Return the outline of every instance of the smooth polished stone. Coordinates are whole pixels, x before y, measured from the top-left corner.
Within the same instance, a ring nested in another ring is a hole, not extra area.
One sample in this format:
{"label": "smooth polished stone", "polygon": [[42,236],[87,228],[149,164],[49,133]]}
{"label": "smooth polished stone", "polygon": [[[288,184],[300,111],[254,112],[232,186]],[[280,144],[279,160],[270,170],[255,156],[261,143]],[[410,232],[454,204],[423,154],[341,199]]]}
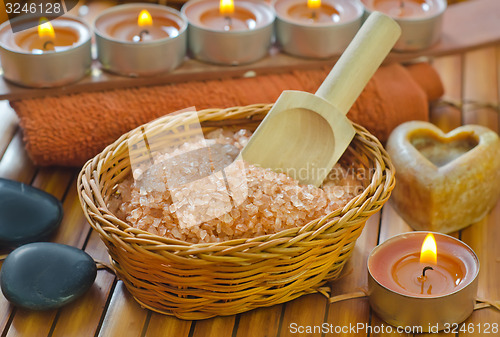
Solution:
{"label": "smooth polished stone", "polygon": [[7,247],[17,246],[31,242],[47,240],[51,233],[58,228],[63,216],[63,212],[61,202],[52,195],[41,190],[19,182],[0,178],[0,246]]}
{"label": "smooth polished stone", "polygon": [[96,265],[92,258],[83,251],[74,247],[50,242],[38,242],[24,245],[11,252],[4,262],[0,274],[0,283],[3,294],[9,301],[18,306],[29,309],[42,310],[58,308],[74,300],[86,292],[92,285],[95,279],[97,271]]}

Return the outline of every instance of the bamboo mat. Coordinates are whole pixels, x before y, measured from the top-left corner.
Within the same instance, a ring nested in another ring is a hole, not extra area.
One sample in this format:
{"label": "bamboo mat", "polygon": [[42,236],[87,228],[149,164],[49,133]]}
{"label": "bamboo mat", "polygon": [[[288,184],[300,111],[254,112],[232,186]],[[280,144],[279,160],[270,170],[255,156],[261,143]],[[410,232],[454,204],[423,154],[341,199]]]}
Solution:
{"label": "bamboo mat", "polygon": [[[264,336],[296,336],[301,334],[292,334],[289,328],[291,323],[302,325],[320,325],[324,322],[338,326],[362,323],[377,328],[384,324],[370,310],[367,299],[363,298],[331,304],[321,295],[308,295],[287,303],[234,316],[215,318],[196,322],[184,321],[154,313],[140,308],[113,274],[101,269],[93,286],[86,295],[62,309],[43,312],[34,312],[13,308],[0,293],[0,330],[3,336],[51,337],[132,336],[156,337],[161,336],[190,337],[213,336],[255,337]],[[458,107],[436,106],[431,109],[430,120],[446,131],[465,123],[473,123],[486,126],[498,132],[500,128],[499,108],[500,80],[500,47],[492,47],[459,55],[437,58],[433,62],[440,74],[446,89],[445,99],[456,103]],[[5,102],[0,102],[0,177],[21,181],[43,189],[62,200],[65,214],[62,224],[52,241],[72,245],[83,249],[98,260],[107,261],[105,249],[98,236],[87,224],[79,205],[75,183],[77,171],[53,168],[38,169],[30,161],[25,153],[17,118]],[[480,258],[479,297],[500,299],[500,244],[500,202],[490,215],[481,222],[454,234],[472,247]],[[366,258],[373,247],[393,235],[410,230],[406,223],[398,216],[388,203],[380,213],[370,218],[356,246],[353,256],[344,269],[344,276],[334,284],[334,295],[355,291],[366,284]],[[489,309],[475,311],[465,324],[474,324],[476,330],[472,333],[444,334],[433,334],[428,336],[483,336],[476,331],[479,325],[484,328],[486,324],[500,323],[500,312]],[[347,334],[337,336],[413,336],[410,334]],[[309,336],[323,336],[320,332]]]}

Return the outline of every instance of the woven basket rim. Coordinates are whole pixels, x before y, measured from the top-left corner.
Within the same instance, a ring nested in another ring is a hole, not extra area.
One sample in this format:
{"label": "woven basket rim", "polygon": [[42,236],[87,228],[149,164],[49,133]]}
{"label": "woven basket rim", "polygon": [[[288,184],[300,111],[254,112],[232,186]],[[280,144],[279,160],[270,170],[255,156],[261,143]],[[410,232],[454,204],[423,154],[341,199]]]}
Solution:
{"label": "woven basket rim", "polygon": [[[353,198],[344,206],[320,218],[315,219],[302,226],[284,229],[275,233],[261,235],[249,238],[239,238],[217,242],[210,242],[194,243],[177,239],[160,236],[132,226],[114,215],[108,208],[96,207],[104,218],[111,216],[126,228],[120,228],[113,223],[109,223],[123,234],[127,234],[131,239],[136,238],[138,242],[160,245],[167,245],[171,248],[177,247],[184,249],[188,247],[197,251],[212,248],[208,253],[217,253],[216,247],[227,249],[227,246],[234,246],[248,243],[265,242],[308,231],[310,227],[326,218],[341,218],[351,210],[350,206],[357,203],[362,199],[367,200],[370,196],[364,196],[366,191],[370,188],[382,183],[375,183],[375,173],[362,192]],[[77,187],[81,205],[84,210],[88,205],[82,195],[82,177],[91,166],[94,174],[108,160],[112,159],[111,154],[118,149],[126,145],[128,137],[142,130],[149,131],[155,127],[162,126],[176,119],[193,113],[189,111],[186,112],[169,114],[139,126],[125,133],[94,157],[88,160],[83,166],[78,176]],[[363,127],[351,121],[356,131],[353,141],[360,136],[360,131],[377,145],[384,160],[387,169],[381,168],[382,173],[388,169],[393,177],[395,170],[386,152],[378,139],[372,135]],[[249,109],[266,110],[273,104],[254,104],[246,106],[237,106],[224,109],[214,108],[197,111],[198,116],[201,112],[220,111],[229,113],[223,119],[231,119],[231,113],[240,109]],[[315,230],[326,229],[329,222],[327,221]],[[88,212],[84,212],[91,226],[95,228],[89,217]],[[102,172],[98,171],[94,177],[100,177]],[[260,121],[260,119],[254,119],[250,116],[249,121]],[[394,186],[385,186],[391,191]],[[388,179],[383,178],[383,183],[387,183]],[[203,124],[203,117],[199,120]],[[95,186],[99,186],[98,180]]]}

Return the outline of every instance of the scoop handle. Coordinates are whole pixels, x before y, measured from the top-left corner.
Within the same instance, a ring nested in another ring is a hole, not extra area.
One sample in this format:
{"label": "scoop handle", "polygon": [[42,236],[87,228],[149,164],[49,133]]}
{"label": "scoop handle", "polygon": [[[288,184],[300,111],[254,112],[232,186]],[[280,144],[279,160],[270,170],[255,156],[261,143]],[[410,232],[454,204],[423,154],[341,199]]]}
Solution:
{"label": "scoop handle", "polygon": [[373,12],[367,19],[326,78],[317,91],[316,95],[322,97],[328,101],[344,114],[348,112],[368,82],[392,48],[401,34],[401,30],[398,24],[391,18],[379,12]]}

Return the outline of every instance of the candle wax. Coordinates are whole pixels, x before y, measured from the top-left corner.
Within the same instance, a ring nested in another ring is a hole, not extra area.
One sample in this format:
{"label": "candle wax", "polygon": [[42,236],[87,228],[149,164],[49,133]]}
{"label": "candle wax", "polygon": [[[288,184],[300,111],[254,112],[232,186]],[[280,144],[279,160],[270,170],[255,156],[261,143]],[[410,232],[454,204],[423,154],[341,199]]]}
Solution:
{"label": "candle wax", "polygon": [[288,10],[288,15],[292,18],[305,22],[321,23],[334,22],[339,22],[341,18],[338,10],[334,7],[327,4],[322,3],[320,7],[313,9],[308,7],[306,3],[301,3],[291,6]]}
{"label": "candle wax", "polygon": [[127,17],[108,28],[107,33],[114,38],[123,41],[135,42],[146,41],[151,41],[171,37],[176,37],[179,33],[180,28],[176,22],[164,17],[153,17],[153,24],[148,26],[139,26],[137,22],[137,16],[133,17]]}
{"label": "candle wax", "polygon": [[25,17],[20,19],[28,23],[35,21],[37,25],[29,29],[14,33],[10,29],[9,32],[3,29],[0,33],[0,42],[8,49],[25,54],[29,53],[34,54],[40,54],[54,52],[61,52],[75,48],[91,39],[89,28],[83,23],[70,17],[63,17],[54,19],[50,21],[53,31],[51,35],[50,27],[42,28],[42,36],[39,35],[39,19],[36,17]]}
{"label": "candle wax", "polygon": [[465,275],[465,267],[463,263],[445,254],[438,254],[438,258],[437,265],[428,265],[434,269],[425,271],[425,276],[422,276],[423,269],[427,264],[420,264],[420,253],[414,253],[401,257],[394,265],[391,272],[394,281],[403,289],[411,293],[417,294],[438,295],[452,292],[459,286]]}
{"label": "candle wax", "polygon": [[373,9],[381,12],[393,17],[422,17],[437,13],[438,9],[436,5],[433,1],[427,0],[373,0],[372,5]]}
{"label": "candle wax", "polygon": [[[478,263],[473,252],[460,241],[442,234],[434,233],[437,246],[437,265],[419,263],[422,244],[427,233],[423,232],[411,232],[390,239],[375,248],[368,260],[368,269],[373,278],[381,285],[399,294],[418,297],[435,297],[453,293],[466,286],[476,276],[478,269]],[[425,266],[431,266],[434,270],[426,270],[426,278],[422,279],[422,272]]]}
{"label": "candle wax", "polygon": [[16,43],[22,50],[30,51],[35,54],[38,54],[49,51],[62,51],[70,48],[79,41],[78,33],[72,29],[67,27],[54,27],[55,38],[45,37],[40,37],[37,30],[34,30],[29,33],[23,33],[16,39]]}
{"label": "candle wax", "polygon": [[218,8],[210,9],[203,13],[200,18],[200,22],[204,25],[213,29],[226,31],[235,30],[251,30],[256,28],[256,16],[249,11],[242,8],[235,7],[234,13],[228,14],[221,14]]}

